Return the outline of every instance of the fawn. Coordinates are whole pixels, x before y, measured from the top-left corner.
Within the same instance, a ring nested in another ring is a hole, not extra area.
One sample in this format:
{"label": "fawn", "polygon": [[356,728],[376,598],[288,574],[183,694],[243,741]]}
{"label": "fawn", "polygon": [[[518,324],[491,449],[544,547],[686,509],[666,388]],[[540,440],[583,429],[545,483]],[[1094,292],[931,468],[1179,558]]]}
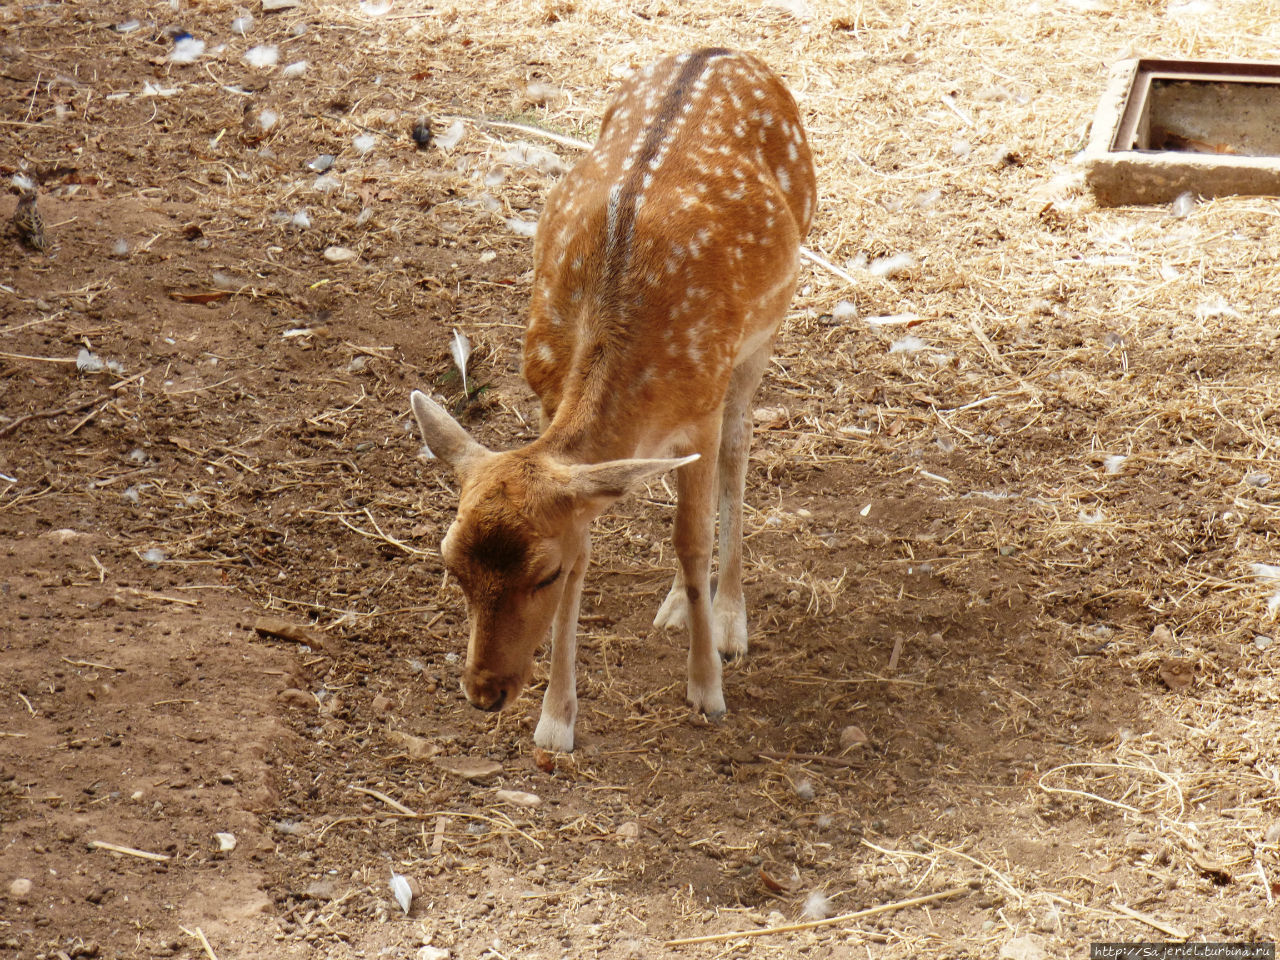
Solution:
{"label": "fawn", "polygon": [[[551,670],[534,742],[545,749],[572,750],[577,709],[575,665],[579,603],[590,553],[589,522],[630,490],[667,471],[677,471],[674,545],[679,567],[654,626],[689,628],[688,701],[712,719],[725,714],[720,660],[747,652],[747,619],[742,587],[742,504],[751,430],[749,405],[769,359],[774,337],[796,287],[800,241],[809,229],[817,197],[814,164],[794,99],[776,75],[752,55],[709,47],[658,61],[631,75],[605,112],[597,145],[551,190],[536,233],[532,300],[524,347],[524,375],[542,403],[543,433],[524,448],[493,453],[478,443],[437,403],[415,390],[410,402],[425,442],[460,478],[459,511],[442,544],[443,560],[468,597],[471,629],[462,686],[470,703],[494,711],[513,701],[530,679],[535,651],[551,628]],[[713,598],[709,576],[719,500],[719,581]]]}

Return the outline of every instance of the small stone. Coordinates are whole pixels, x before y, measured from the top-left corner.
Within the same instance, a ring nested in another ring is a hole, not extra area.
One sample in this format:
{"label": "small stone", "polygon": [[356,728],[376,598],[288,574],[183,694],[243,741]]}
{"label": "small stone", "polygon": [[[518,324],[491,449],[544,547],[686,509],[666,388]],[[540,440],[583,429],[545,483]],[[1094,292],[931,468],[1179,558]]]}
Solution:
{"label": "small stone", "polygon": [[311,694],[296,688],[286,688],[277,695],[277,699],[286,706],[308,708],[313,708],[317,706],[315,698]]}
{"label": "small stone", "polygon": [[840,737],[840,744],[842,749],[846,750],[854,747],[863,745],[869,742],[869,738],[863,729],[857,725],[848,725],[841,730]]}
{"label": "small stone", "polygon": [[501,789],[495,792],[495,798],[500,801],[523,807],[536,807],[542,803],[542,798],[536,794],[522,791]]}
{"label": "small stone", "polygon": [[237,845],[237,840],[234,834],[227,832],[218,832],[214,836],[219,845],[220,852],[229,852],[234,851]]}
{"label": "small stone", "polygon": [[342,263],[349,262],[357,258],[358,254],[353,250],[347,247],[335,245],[325,248],[323,255],[326,260],[332,263]]}
{"label": "small stone", "polygon": [[1000,948],[999,956],[1000,960],[1044,960],[1046,953],[1040,938],[1033,935],[1027,935],[1009,941]]}
{"label": "small stone", "polygon": [[466,780],[481,781],[491,779],[504,772],[501,764],[495,761],[481,758],[455,757],[437,759],[436,764],[439,768],[452,775]]}
{"label": "small stone", "polygon": [[374,697],[371,704],[371,708],[375,714],[384,715],[390,712],[393,707],[393,703],[390,698],[380,693]]}
{"label": "small stone", "polygon": [[305,895],[319,901],[331,901],[338,898],[338,889],[335,881],[328,879],[314,881],[305,888]]}
{"label": "small stone", "polygon": [[415,960],[448,960],[451,956],[450,950],[430,945],[426,945],[419,948],[415,956]]}
{"label": "small stone", "polygon": [[443,749],[439,743],[398,730],[388,731],[387,738],[389,742],[404,750],[410,759],[418,760],[427,759],[437,756]]}
{"label": "small stone", "polygon": [[1189,688],[1194,681],[1194,663],[1188,659],[1180,658],[1165,658],[1161,663],[1158,671],[1159,675],[1171,691],[1177,692]]}
{"label": "small stone", "polygon": [[1035,928],[1038,932],[1045,933],[1053,933],[1061,926],[1061,914],[1058,908],[1055,904],[1050,904],[1042,915],[1035,921]]}
{"label": "small stone", "polygon": [[756,425],[761,429],[777,429],[785,427],[789,421],[789,415],[787,409],[783,407],[763,407],[753,410],[753,418]]}
{"label": "small stone", "polygon": [[617,836],[622,839],[637,839],[640,833],[640,827],[637,821],[628,821],[620,825],[616,832]]}
{"label": "small stone", "polygon": [[1159,624],[1154,628],[1151,637],[1151,643],[1162,646],[1172,646],[1174,642],[1174,636],[1170,628],[1163,624]]}
{"label": "small stone", "polygon": [[33,887],[32,881],[27,878],[16,878],[9,885],[9,894],[16,899],[25,899],[30,893]]}

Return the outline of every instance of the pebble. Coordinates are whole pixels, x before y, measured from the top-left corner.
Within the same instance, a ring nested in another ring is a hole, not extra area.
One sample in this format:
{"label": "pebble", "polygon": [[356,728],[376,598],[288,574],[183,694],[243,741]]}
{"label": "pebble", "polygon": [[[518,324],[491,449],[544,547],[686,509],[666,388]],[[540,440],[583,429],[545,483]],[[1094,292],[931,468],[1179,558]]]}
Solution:
{"label": "pebble", "polygon": [[848,725],[841,730],[840,737],[840,744],[842,749],[848,749],[855,746],[859,746],[869,742],[869,737],[861,727],[857,725]]}
{"label": "pebble", "polygon": [[387,735],[388,741],[404,750],[410,759],[426,759],[437,756],[443,750],[439,743],[398,730],[390,730]]}
{"label": "pebble", "polygon": [[523,791],[500,789],[495,792],[496,799],[519,806],[530,807],[536,807],[542,803],[542,799],[539,795]]}
{"label": "pebble", "polygon": [[456,758],[438,759],[434,762],[445,772],[464,779],[482,781],[495,777],[503,772],[503,766],[496,761],[480,758],[454,757]]}
{"label": "pebble", "polygon": [[1009,941],[1002,946],[998,955],[1001,960],[1044,960],[1046,953],[1040,939],[1033,935],[1027,935]]}
{"label": "pebble", "polygon": [[358,255],[355,251],[347,247],[334,245],[326,248],[323,254],[324,258],[330,262],[335,263],[341,263],[348,262],[355,259]]}
{"label": "pebble", "polygon": [[426,945],[419,948],[415,956],[416,960],[448,960],[451,955],[450,950],[429,945]]}
{"label": "pebble", "polygon": [[283,704],[287,706],[315,708],[316,704],[315,699],[308,692],[295,688],[286,688],[277,695],[277,699]]}
{"label": "pebble", "polygon": [[321,879],[313,882],[307,886],[304,892],[307,896],[316,900],[325,902],[337,899],[339,894],[336,882],[329,879]]}
{"label": "pebble", "polygon": [[392,711],[393,705],[392,700],[383,694],[379,693],[372,699],[371,708],[375,714],[384,715]]}
{"label": "pebble", "polygon": [[1035,921],[1035,928],[1037,932],[1046,933],[1053,933],[1061,926],[1061,913],[1056,905],[1050,904],[1042,915]]}
{"label": "pebble", "polygon": [[9,893],[16,899],[23,899],[29,895],[32,889],[33,885],[31,880],[27,878],[16,878],[9,884]]}

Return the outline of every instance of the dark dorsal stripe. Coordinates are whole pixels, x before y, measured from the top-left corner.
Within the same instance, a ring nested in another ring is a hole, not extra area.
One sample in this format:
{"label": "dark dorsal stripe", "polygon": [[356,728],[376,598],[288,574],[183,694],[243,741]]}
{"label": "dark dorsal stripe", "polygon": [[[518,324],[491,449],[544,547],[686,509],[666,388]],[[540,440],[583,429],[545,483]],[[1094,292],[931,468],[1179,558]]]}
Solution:
{"label": "dark dorsal stripe", "polygon": [[609,223],[612,228],[607,239],[606,284],[611,291],[619,294],[631,257],[631,244],[637,212],[636,203],[651,160],[657,155],[664,137],[680,111],[693,85],[703,72],[709,61],[730,54],[727,48],[703,48],[691,53],[680,69],[648,127],[645,139],[629,172],[611,194]]}

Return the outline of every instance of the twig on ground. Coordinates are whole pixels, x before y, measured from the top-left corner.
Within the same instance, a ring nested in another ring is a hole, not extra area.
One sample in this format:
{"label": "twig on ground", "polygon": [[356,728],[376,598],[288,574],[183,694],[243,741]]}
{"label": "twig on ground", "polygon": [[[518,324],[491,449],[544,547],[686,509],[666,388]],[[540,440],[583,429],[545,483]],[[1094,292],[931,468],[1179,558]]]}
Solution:
{"label": "twig on ground", "polygon": [[339,514],[337,518],[342,524],[360,535],[370,539],[378,539],[398,548],[411,555],[424,556],[434,556],[432,552],[419,549],[389,536],[382,532],[367,509],[364,511],[369,518],[375,529],[376,533],[370,533],[352,524]]}
{"label": "twig on ground", "polygon": [[159,854],[100,840],[90,840],[87,845],[93,849],[100,849],[124,855],[131,856],[156,862],[165,862],[172,859],[169,855]]}
{"label": "twig on ground", "polygon": [[179,927],[184,933],[198,940],[205,952],[209,960],[218,960],[217,956],[203,931],[200,927],[196,927],[194,931],[190,930],[185,927]]}
{"label": "twig on ground", "polygon": [[108,670],[116,672],[126,672],[125,668],[119,667],[97,662],[85,660],[73,660],[63,656],[62,661],[67,664],[73,666],[86,667],[98,669]]}
{"label": "twig on ground", "polygon": [[410,808],[402,804],[386,794],[370,788],[354,786],[348,788],[355,792],[368,795],[380,800],[399,812],[408,816],[415,817],[419,815]]}
{"label": "twig on ground", "polygon": [[801,257],[826,270],[851,285],[858,286],[858,280],[846,271],[836,266],[823,257],[801,245],[799,252]]}
{"label": "twig on ground", "polygon": [[881,905],[863,910],[818,920],[780,926],[664,941],[664,946],[675,946],[727,941],[810,929],[837,924],[955,897],[977,888],[980,884],[976,882],[948,889],[937,893]]}
{"label": "twig on ground", "polygon": [[843,767],[851,767],[855,765],[853,761],[825,755],[791,752],[767,751],[757,751],[756,755],[761,758],[778,761],[811,762]]}
{"label": "twig on ground", "polygon": [[1139,912],[1122,904],[1113,904],[1112,908],[1122,914],[1147,925],[1160,932],[1177,940],[1186,940],[1191,934],[1179,928],[1162,922],[1148,915]]}
{"label": "twig on ground", "polygon": [[100,398],[94,398],[79,404],[58,408],[53,408],[36,412],[19,417],[3,427],[0,427],[0,438],[7,436],[23,424],[31,420],[60,416],[65,414],[78,413],[98,403]]}

